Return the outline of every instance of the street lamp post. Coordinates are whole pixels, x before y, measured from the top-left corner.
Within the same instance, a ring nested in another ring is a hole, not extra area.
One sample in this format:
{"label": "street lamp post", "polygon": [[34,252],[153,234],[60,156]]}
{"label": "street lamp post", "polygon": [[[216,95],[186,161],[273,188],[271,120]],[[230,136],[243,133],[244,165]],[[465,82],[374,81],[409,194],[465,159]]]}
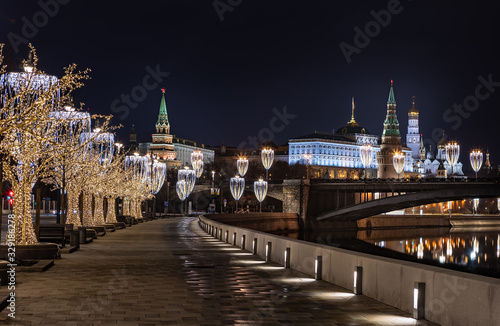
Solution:
{"label": "street lamp post", "polygon": [[237,176],[230,179],[230,190],[232,195],[236,202],[236,211],[237,213],[238,206],[238,202],[242,195],[244,191],[245,185],[245,179],[237,175]]}
{"label": "street lamp post", "polygon": [[460,151],[460,147],[457,142],[449,142],[445,147],[446,159],[450,165],[451,167],[451,178],[453,175],[453,168],[456,163],[457,163],[459,156]]}
{"label": "street lamp post", "polygon": [[241,177],[244,177],[248,170],[249,162],[247,158],[245,157],[239,157],[237,161],[237,168],[238,172]]}
{"label": "street lamp post", "polygon": [[393,160],[393,165],[396,172],[398,176],[398,181],[400,178],[400,174],[403,170],[404,169],[405,157],[404,153],[400,152],[402,151],[398,151],[394,153]]}
{"label": "street lamp post", "polygon": [[479,150],[472,150],[469,156],[471,165],[475,173],[475,176],[477,180],[477,174],[479,170],[480,170],[483,163],[483,153]]}
{"label": "street lamp post", "polygon": [[367,169],[371,164],[373,157],[373,148],[371,145],[367,144],[360,147],[360,158],[363,166],[365,170],[365,181],[367,178]]}
{"label": "street lamp post", "polygon": [[268,188],[268,182],[261,179],[258,179],[260,180],[254,182],[254,192],[256,197],[260,204],[260,212],[262,212],[262,202],[265,198],[267,194]]}
{"label": "street lamp post", "polygon": [[263,148],[261,152],[261,157],[263,165],[266,170],[266,180],[269,180],[268,174],[270,173],[268,172],[272,165],[274,160],[274,150],[273,150],[269,148]]}

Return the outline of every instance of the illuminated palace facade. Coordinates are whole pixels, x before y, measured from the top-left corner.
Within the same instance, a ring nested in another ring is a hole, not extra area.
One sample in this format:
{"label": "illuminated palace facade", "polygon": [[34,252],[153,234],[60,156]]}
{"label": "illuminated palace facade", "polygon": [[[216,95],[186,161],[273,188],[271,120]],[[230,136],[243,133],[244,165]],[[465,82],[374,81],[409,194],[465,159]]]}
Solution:
{"label": "illuminated palace facade", "polygon": [[[318,178],[358,179],[364,177],[364,167],[361,160],[360,153],[360,147],[364,145],[371,145],[373,148],[373,156],[371,164],[366,171],[368,178],[375,178],[379,169],[379,164],[376,159],[380,156],[381,147],[379,135],[371,134],[367,129],[360,126],[356,121],[354,117],[354,113],[355,107],[353,98],[351,110],[351,119],[346,126],[339,128],[334,133],[322,132],[315,132],[311,134],[289,140],[289,164],[301,163],[302,164],[308,164],[304,155],[310,154],[309,162],[312,172],[311,177]],[[412,149],[398,145],[398,149],[404,153],[405,157],[404,171],[406,176],[414,175],[413,168]],[[391,106],[391,114],[395,114],[395,105],[393,89],[391,84],[389,99]],[[395,127],[391,125],[386,125],[387,129]],[[381,177],[393,177],[397,178],[397,176],[390,175]],[[397,125],[397,133],[399,136],[399,125]],[[397,118],[395,121],[391,120],[391,123],[397,122]],[[387,154],[392,155],[387,149]],[[392,164],[392,156],[390,159]]]}

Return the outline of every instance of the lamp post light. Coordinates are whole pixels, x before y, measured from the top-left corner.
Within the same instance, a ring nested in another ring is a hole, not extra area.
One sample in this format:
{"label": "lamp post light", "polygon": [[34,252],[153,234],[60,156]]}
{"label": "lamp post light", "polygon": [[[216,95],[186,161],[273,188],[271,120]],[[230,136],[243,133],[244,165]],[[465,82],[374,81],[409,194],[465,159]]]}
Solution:
{"label": "lamp post light", "polygon": [[405,157],[404,153],[400,152],[402,151],[398,151],[394,153],[393,160],[393,165],[395,170],[398,175],[398,181],[400,178],[400,174],[403,170],[404,169]]}
{"label": "lamp post light", "polygon": [[274,150],[273,150],[269,148],[263,148],[261,152],[261,157],[263,165],[266,170],[266,180],[268,180],[268,172],[272,165],[274,160]]}
{"label": "lamp post light", "polygon": [[200,150],[196,150],[191,153],[191,162],[192,166],[196,173],[196,177],[198,178],[201,177],[201,176],[203,172],[204,161],[203,160],[203,154]]}
{"label": "lamp post light", "polygon": [[[179,198],[183,203],[184,201],[187,197],[188,186],[185,180],[178,180],[176,184],[176,191]],[[184,205],[181,205],[181,209],[182,207]],[[181,214],[183,213],[181,210]]]}
{"label": "lamp post light", "polygon": [[469,156],[471,165],[473,170],[474,170],[476,179],[477,179],[477,174],[479,170],[480,170],[483,163],[483,153],[479,150],[472,150]]}
{"label": "lamp post light", "polygon": [[306,164],[306,180],[309,180],[309,169],[311,154],[304,154],[303,156],[307,163]]}
{"label": "lamp post light", "polygon": [[367,144],[360,147],[360,158],[363,166],[365,170],[365,180],[367,177],[367,168],[371,165],[373,157],[373,148],[371,145]]}
{"label": "lamp post light", "polygon": [[460,146],[455,142],[449,142],[445,147],[446,159],[448,163],[451,167],[451,173],[450,177],[454,176],[453,175],[453,168],[456,163],[457,163],[459,156],[460,150]]}
{"label": "lamp post light", "polygon": [[186,183],[186,199],[190,195],[194,188],[194,187],[196,180],[196,171],[191,169],[187,166],[183,168],[185,169],[179,169],[178,172],[178,180],[184,180]]}
{"label": "lamp post light", "polygon": [[254,182],[254,192],[256,197],[260,204],[260,212],[262,212],[262,202],[265,198],[267,194],[268,188],[268,182],[261,179],[258,179],[260,180]]}
{"label": "lamp post light", "polygon": [[239,157],[237,161],[237,168],[238,172],[241,177],[244,177],[248,170],[249,162],[247,158],[245,157]]}
{"label": "lamp post light", "polygon": [[237,176],[230,179],[230,190],[232,195],[236,202],[236,212],[238,207],[238,202],[242,195],[244,191],[245,185],[245,179],[240,177],[237,174]]}

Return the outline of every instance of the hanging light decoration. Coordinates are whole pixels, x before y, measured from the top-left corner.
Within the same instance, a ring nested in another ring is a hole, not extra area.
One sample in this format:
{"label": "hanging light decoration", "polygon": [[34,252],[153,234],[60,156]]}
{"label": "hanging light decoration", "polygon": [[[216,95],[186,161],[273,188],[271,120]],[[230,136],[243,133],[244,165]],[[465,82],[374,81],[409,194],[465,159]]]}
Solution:
{"label": "hanging light decoration", "polygon": [[196,179],[196,171],[191,169],[190,170],[187,166],[183,169],[179,169],[178,172],[178,180],[184,180],[186,181],[187,189],[187,193],[186,197],[188,197],[191,193],[194,188],[195,183]]}
{"label": "hanging light decoration", "polygon": [[367,176],[367,172],[366,169],[369,168],[372,162],[373,158],[373,148],[371,145],[367,144],[360,147],[360,158],[363,166],[365,170],[365,180]]}
{"label": "hanging light decoration", "polygon": [[245,185],[245,179],[237,175],[237,176],[230,179],[230,190],[233,197],[236,201],[236,211],[237,209],[238,202],[242,195],[244,191]]}
{"label": "hanging light decoration", "polygon": [[187,184],[185,180],[178,180],[176,184],[176,191],[178,196],[181,201],[184,201],[187,197],[188,188]]}
{"label": "hanging light decoration", "polygon": [[241,177],[244,177],[248,170],[249,162],[247,158],[245,157],[239,157],[237,161],[237,166],[238,172]]}
{"label": "hanging light decoration", "polygon": [[483,153],[479,150],[475,150],[471,151],[469,156],[471,165],[475,173],[477,180],[477,174],[480,169],[481,169],[483,162]]}
{"label": "hanging light decoration", "polygon": [[261,152],[261,157],[263,165],[266,170],[266,179],[268,179],[268,172],[272,165],[274,160],[274,150],[273,150],[269,148],[263,148]]}
{"label": "hanging light decoration", "polygon": [[453,174],[453,168],[456,163],[457,163],[459,156],[460,150],[460,146],[455,142],[449,142],[445,147],[446,159],[448,163],[451,167],[451,177]]}
{"label": "hanging light decoration", "polygon": [[203,172],[204,161],[203,160],[203,153],[199,150],[194,150],[191,154],[191,162],[192,166],[196,173],[196,177],[198,178],[201,177],[201,176]]}
{"label": "hanging light decoration", "polygon": [[163,186],[166,175],[167,167],[166,168],[166,163],[161,163],[156,160],[155,161],[152,166],[152,169],[149,180],[151,193],[155,195],[159,192],[162,187]]}
{"label": "hanging light decoration", "polygon": [[260,180],[254,182],[254,192],[256,197],[260,204],[260,213],[262,210],[261,211],[262,206],[262,202],[265,198],[267,194],[268,188],[268,182],[261,179],[258,179]]}
{"label": "hanging light decoration", "polygon": [[403,171],[405,160],[405,154],[400,151],[398,151],[394,153],[393,160],[393,165],[395,170],[398,175],[398,180],[399,178],[399,174]]}

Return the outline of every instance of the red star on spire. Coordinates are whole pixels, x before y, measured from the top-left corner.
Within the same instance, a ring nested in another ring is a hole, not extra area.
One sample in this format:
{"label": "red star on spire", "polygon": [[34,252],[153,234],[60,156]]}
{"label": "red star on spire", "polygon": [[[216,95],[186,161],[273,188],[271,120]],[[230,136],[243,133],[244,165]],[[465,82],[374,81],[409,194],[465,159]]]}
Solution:
{"label": "red star on spire", "polygon": [[166,89],[164,87],[161,89],[163,94],[164,94]]}

